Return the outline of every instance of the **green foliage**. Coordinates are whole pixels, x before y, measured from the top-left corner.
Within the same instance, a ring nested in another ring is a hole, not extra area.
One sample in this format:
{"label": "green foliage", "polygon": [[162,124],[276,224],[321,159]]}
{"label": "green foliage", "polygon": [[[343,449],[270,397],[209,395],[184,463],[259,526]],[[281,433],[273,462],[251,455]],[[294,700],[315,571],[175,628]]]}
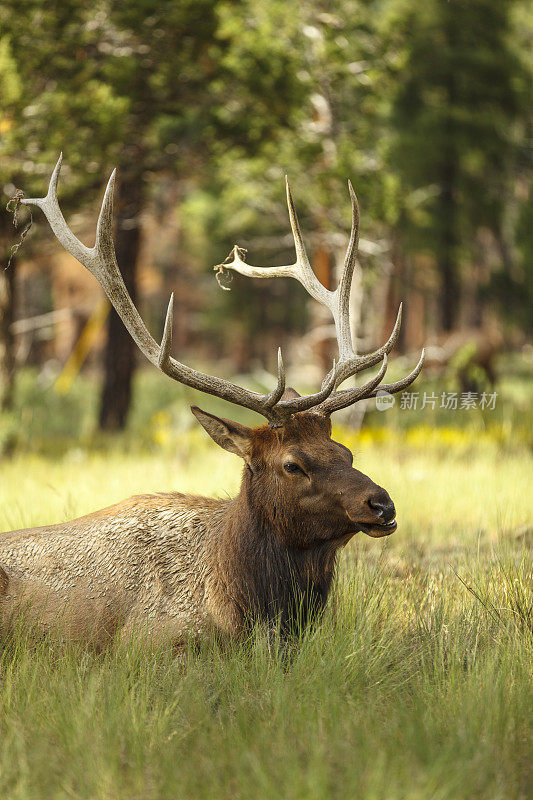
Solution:
{"label": "green foliage", "polygon": [[0,141],[0,170],[4,182],[9,178],[19,181],[24,172],[25,191],[43,190],[35,178],[55,162],[59,150],[66,149],[70,166],[77,173],[76,186],[91,184],[90,174],[107,162],[107,151],[121,134],[124,105],[99,76],[93,60],[87,58],[88,52],[96,50],[100,36],[99,27],[90,24],[95,12],[76,0],[65,0],[52,6],[45,6],[37,0],[28,0],[21,4],[4,4],[0,11],[0,25],[10,44],[20,90],[11,108],[11,125]]}
{"label": "green foliage", "polygon": [[[394,140],[389,164],[398,171],[408,188],[413,189],[433,184],[441,186],[443,169],[449,157],[453,160],[458,176],[457,192],[464,211],[461,230],[466,244],[474,226],[481,224],[494,225],[499,217],[502,192],[508,178],[508,159],[514,148],[513,124],[522,110],[517,83],[525,76],[510,38],[512,1],[481,0],[474,3],[467,0],[419,2],[399,0],[389,4],[387,24],[389,50],[388,60],[394,79],[392,99]],[[432,230],[438,230],[433,219]]]}
{"label": "green foliage", "polygon": [[[21,93],[21,84],[19,76],[17,73],[15,61],[11,52],[10,41],[7,37],[0,39],[0,91],[4,109],[4,113],[16,104],[20,97]],[[7,118],[4,121],[4,127],[7,128]]]}
{"label": "green foliage", "polygon": [[[39,0],[1,6],[0,84],[4,103],[0,119],[0,181],[10,189],[13,182],[30,194],[39,193],[60,148],[66,150],[64,194],[83,209],[112,164],[141,187],[139,214],[151,199],[157,204],[162,173],[180,181],[180,256],[170,256],[166,265],[177,272],[185,266],[198,272],[221,260],[236,241],[253,247],[253,262],[288,263],[293,257],[284,199],[283,174],[289,175],[304,232],[314,233],[310,253],[321,236],[347,231],[350,211],[345,179],[351,177],[361,202],[365,244],[378,243],[362,252],[362,262],[381,275],[392,268],[391,292],[408,299],[413,286],[427,295],[427,326],[440,327],[433,310],[443,309],[441,284],[449,281],[448,305],[459,309],[463,285],[475,282],[474,299],[488,309],[498,299],[501,312],[526,329],[531,320],[531,160],[530,149],[532,65],[530,44],[533,16],[523,0],[389,0],[379,4],[354,0],[289,4],[276,0],[264,0],[115,3],[101,0],[92,6],[71,0],[46,5]],[[268,328],[282,345],[302,332],[307,322],[305,294],[294,282],[254,283],[236,276],[231,293],[213,292],[199,326],[206,337],[215,335],[220,350],[234,357],[235,343],[249,343],[248,361],[256,358],[271,369],[275,351],[264,335]],[[328,244],[330,259],[337,262],[342,248]]]}
{"label": "green foliage", "polygon": [[388,169],[398,176],[396,203],[400,206],[402,249],[411,253],[424,250],[435,258],[442,283],[441,304],[444,324],[449,330],[456,322],[457,299],[461,282],[460,269],[471,270],[472,264],[481,259],[480,230],[490,230],[501,251],[504,271],[511,267],[504,251],[511,248],[509,225],[505,223],[513,189],[527,137],[523,126],[531,104],[531,70],[524,63],[518,34],[514,29],[514,12],[521,4],[513,0],[454,0],[394,0],[389,3],[382,24],[384,51],[387,63],[390,112],[386,152]]}
{"label": "green foliage", "polygon": [[260,5],[234,3],[226,5],[215,0],[184,2],[146,0],[135,4],[115,4],[104,1],[90,7],[78,0],[68,0],[46,7],[38,0],[24,2],[24,25],[20,4],[2,6],[0,21],[9,38],[2,51],[13,84],[13,66],[22,92],[15,97],[11,91],[11,103],[17,102],[15,124],[1,142],[0,167],[4,173],[23,168],[26,173],[34,172],[36,162],[50,162],[60,149],[68,149],[68,163],[79,180],[91,185],[103,162],[119,164],[144,176],[154,170],[166,170],[183,177],[201,164],[190,156],[209,156],[210,149],[226,140],[243,142],[252,155],[255,139],[274,138],[278,128],[287,122],[298,82],[287,38],[278,37],[278,49],[270,54],[266,44],[273,41],[273,31],[283,27],[290,14],[283,3],[263,14]]}

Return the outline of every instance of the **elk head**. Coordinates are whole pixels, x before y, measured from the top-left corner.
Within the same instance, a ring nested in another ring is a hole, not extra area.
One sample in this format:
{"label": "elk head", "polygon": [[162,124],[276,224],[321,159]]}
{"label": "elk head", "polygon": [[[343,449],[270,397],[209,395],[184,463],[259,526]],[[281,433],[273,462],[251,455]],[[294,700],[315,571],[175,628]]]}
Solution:
{"label": "elk head", "polygon": [[331,423],[327,416],[311,412],[300,412],[289,419],[283,426],[253,428],[211,415],[193,406],[192,412],[214,441],[225,449],[240,456],[246,463],[242,492],[254,518],[262,517],[268,528],[288,545],[305,548],[324,541],[348,539],[360,530],[375,538],[388,535],[396,529],[394,504],[386,491],[361,472],[352,467],[353,459],[350,449],[331,439]]}
{"label": "elk head", "polygon": [[[341,279],[335,291],[327,290],[316,278],[306,254],[288,183],[287,200],[296,254],[296,263],[284,266],[254,267],[243,260],[243,251],[236,246],[226,261],[214,269],[229,269],[254,278],[291,277],[297,279],[314,299],[328,308],[333,316],[338,344],[338,358],[315,394],[301,396],[293,390],[286,390],[283,360],[278,350],[278,385],[267,395],[242,388],[226,380],[206,375],[172,358],[173,299],[171,295],[160,346],[150,335],[128,293],[116,261],[112,233],[112,211],[115,170],[108,183],[99,216],[94,247],[89,249],[75,237],[64,220],[57,198],[57,187],[62,157],[60,156],[51,178],[47,196],[39,199],[22,199],[22,204],[40,206],[59,242],[96,277],[133,338],[148,360],[174,380],[263,415],[269,424],[253,429],[193,408],[193,412],[215,442],[244,459],[246,466],[244,484],[249,497],[266,516],[276,516],[278,529],[287,532],[303,546],[314,540],[349,536],[360,530],[374,537],[389,534],[396,528],[394,505],[386,491],[352,467],[352,456],[349,450],[331,439],[330,414],[361,400],[376,396],[378,390],[393,393],[403,390],[415,380],[422,368],[424,351],[415,369],[406,377],[392,384],[382,384],[387,367],[387,356],[397,340],[401,322],[401,305],[391,335],[383,346],[364,356],[357,355],[353,346],[349,315],[349,297],[357,255],[359,228],[359,208],[351,183],[349,187],[352,206],[352,227]],[[364,384],[353,388],[339,388],[346,380],[380,362],[378,373]]]}

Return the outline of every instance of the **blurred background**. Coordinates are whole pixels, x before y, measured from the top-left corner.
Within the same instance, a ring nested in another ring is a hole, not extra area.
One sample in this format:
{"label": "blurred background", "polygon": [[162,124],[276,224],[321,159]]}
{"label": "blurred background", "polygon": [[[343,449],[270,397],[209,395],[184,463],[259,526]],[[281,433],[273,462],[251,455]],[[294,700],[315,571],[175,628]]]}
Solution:
{"label": "blurred background", "polygon": [[335,288],[349,236],[350,212],[347,179],[351,178],[361,205],[360,270],[356,272],[351,303],[358,352],[369,352],[388,338],[400,301],[404,300],[404,324],[389,374],[394,378],[413,367],[424,344],[428,346],[427,366],[413,389],[419,396],[380,413],[373,401],[340,417],[344,425],[376,437],[442,435],[444,445],[466,434],[531,445],[533,349],[528,341],[533,325],[533,7],[522,0],[304,0],[297,4],[273,0],[143,0],[136,3],[22,0],[0,6],[0,185],[4,195],[0,224],[0,448],[5,456],[24,450],[62,452],[113,440],[159,448],[190,425],[188,405],[195,401],[216,412],[254,422],[246,413],[177,385],[145,363],[91,275],[59,247],[39,210],[21,247],[13,252],[29,222],[28,209],[7,203],[20,189],[28,196],[43,196],[60,150],[64,153],[59,200],[71,227],[90,246],[104,187],[112,167],[119,167],[115,204],[117,257],[125,282],[152,334],[159,341],[170,292],[175,291],[174,355],[187,364],[265,391],[275,384],[276,347],[282,346],[291,382],[300,390],[316,390],[336,351],[331,321],[294,280],[256,281],[236,275],[223,292],[213,271],[236,243],[248,249],[248,261],[260,265],[291,263],[294,255],[284,195],[284,175],[288,173],[313,267],[324,285]]}

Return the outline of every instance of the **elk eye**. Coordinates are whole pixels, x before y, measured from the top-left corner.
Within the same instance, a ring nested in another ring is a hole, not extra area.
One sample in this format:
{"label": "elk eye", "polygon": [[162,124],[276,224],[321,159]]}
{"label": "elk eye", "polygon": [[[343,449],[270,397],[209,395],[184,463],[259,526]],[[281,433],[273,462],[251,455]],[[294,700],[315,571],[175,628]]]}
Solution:
{"label": "elk eye", "polygon": [[292,474],[300,473],[301,474],[305,474],[304,472],[298,464],[294,462],[286,462],[284,465],[284,469],[287,473]]}

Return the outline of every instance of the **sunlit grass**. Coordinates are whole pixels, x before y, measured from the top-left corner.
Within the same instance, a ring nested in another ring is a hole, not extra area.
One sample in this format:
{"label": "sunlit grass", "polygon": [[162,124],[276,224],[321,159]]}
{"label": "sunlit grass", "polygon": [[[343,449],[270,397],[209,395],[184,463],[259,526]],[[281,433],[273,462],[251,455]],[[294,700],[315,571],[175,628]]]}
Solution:
{"label": "sunlit grass", "polygon": [[[390,541],[390,546],[399,546],[412,541],[418,544],[445,542],[460,545],[480,540],[494,542],[498,537],[518,535],[533,522],[533,493],[531,489],[533,457],[527,450],[504,450],[493,440],[480,441],[475,433],[460,432],[462,446],[447,444],[445,436],[438,443],[412,431],[384,442],[382,432],[353,434],[339,428],[334,435],[354,450],[356,466],[388,490],[397,505],[399,528]],[[173,490],[218,496],[237,492],[242,467],[239,459],[218,449],[201,430],[174,434],[161,450],[126,453],[111,449],[107,452],[86,451],[75,446],[57,459],[37,455],[21,455],[1,464],[0,495],[0,530],[4,530],[62,521],[119,501],[133,494]]]}

